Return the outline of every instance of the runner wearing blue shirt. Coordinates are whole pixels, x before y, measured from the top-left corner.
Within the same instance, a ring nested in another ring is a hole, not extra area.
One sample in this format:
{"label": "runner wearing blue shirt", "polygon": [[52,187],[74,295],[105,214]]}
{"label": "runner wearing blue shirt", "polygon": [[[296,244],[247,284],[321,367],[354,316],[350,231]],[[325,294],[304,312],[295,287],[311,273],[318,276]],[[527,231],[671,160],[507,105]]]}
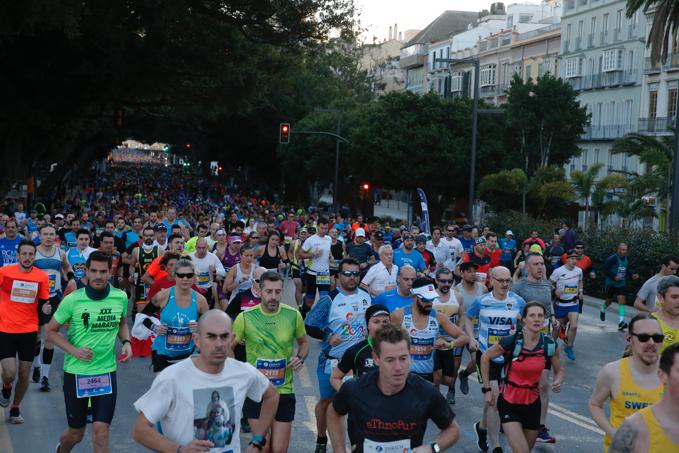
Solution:
{"label": "runner wearing blue shirt", "polygon": [[[478,338],[470,340],[470,350],[484,352],[494,345],[499,343],[503,338],[516,333],[522,310],[526,304],[525,299],[508,290],[512,282],[510,271],[505,267],[499,266],[492,269],[490,273],[493,291],[476,298],[472,304],[466,309],[465,327],[468,334],[473,335],[472,319],[479,317],[479,327]],[[493,448],[500,447],[499,437],[500,423],[497,407],[485,404],[481,421],[474,424],[474,428],[477,436],[477,445],[483,451],[488,451],[488,445],[487,436],[489,436]],[[497,398],[504,360],[503,355],[492,359],[490,366],[490,383],[482,382],[482,389],[484,393],[491,391],[494,395],[493,402]],[[480,360],[481,354],[477,354],[477,370],[480,370]]]}
{"label": "runner wearing blue shirt", "polygon": [[607,258],[603,265],[603,272],[605,276],[605,300],[600,309],[600,319],[603,323],[606,318],[606,310],[614,301],[618,303],[619,309],[619,318],[618,331],[624,331],[628,326],[624,319],[625,315],[626,297],[627,293],[626,288],[627,279],[631,277],[634,281],[639,278],[638,274],[632,272],[630,269],[627,256],[628,248],[625,243],[619,243],[616,253]]}
{"label": "runner wearing blue shirt", "polygon": [[388,308],[390,313],[399,308],[405,307],[411,304],[412,300],[410,290],[416,278],[416,272],[414,267],[407,265],[400,269],[397,279],[398,283],[398,287],[384,292],[375,297],[373,301],[374,304],[383,304]]}
{"label": "runner wearing blue shirt", "polygon": [[458,239],[461,243],[465,252],[472,254],[475,240],[471,235],[473,228],[470,224],[466,224],[461,229],[462,233],[462,237],[458,237]]}
{"label": "runner wearing blue shirt", "polygon": [[79,229],[76,233],[76,246],[69,249],[66,255],[69,263],[71,264],[76,282],[76,284],[79,288],[84,287],[84,283],[82,281],[86,274],[86,262],[92,252],[97,250],[91,247],[90,248],[91,234],[87,229]]}
{"label": "runner wearing blue shirt", "polygon": [[305,318],[306,331],[311,337],[322,340],[321,349],[318,360],[317,373],[319,386],[320,398],[315,408],[317,431],[317,439],[316,452],[325,452],[327,444],[327,426],[326,413],[333,396],[336,392],[329,382],[332,371],[348,348],[364,340],[367,336],[367,331],[365,323],[365,312],[371,303],[370,295],[365,291],[358,288],[360,280],[359,262],[352,258],[345,258],[340,262],[337,288],[319,299]]}
{"label": "runner wearing blue shirt", "polygon": [[5,238],[0,239],[0,267],[18,263],[17,262],[17,248],[22,239],[22,238],[18,233],[17,221],[10,219],[5,223]]}
{"label": "runner wearing blue shirt", "polygon": [[514,238],[513,230],[507,230],[505,234],[505,238],[499,240],[499,245],[502,252],[500,260],[501,264],[509,269],[511,274],[513,271],[513,261],[517,251],[517,242]]}
{"label": "runner wearing blue shirt", "polygon": [[423,257],[418,251],[414,249],[415,244],[414,237],[411,233],[405,232],[402,237],[403,241],[403,245],[402,248],[395,249],[394,254],[394,262],[398,267],[400,269],[407,265],[412,266],[419,273],[423,273],[426,268],[426,265]]}

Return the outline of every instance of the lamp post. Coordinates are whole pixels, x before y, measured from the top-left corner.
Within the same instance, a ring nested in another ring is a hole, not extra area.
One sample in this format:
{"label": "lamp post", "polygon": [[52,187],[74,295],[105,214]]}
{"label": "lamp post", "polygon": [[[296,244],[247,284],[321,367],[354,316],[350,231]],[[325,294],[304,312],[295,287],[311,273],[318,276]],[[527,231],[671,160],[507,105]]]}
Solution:
{"label": "lamp post", "polygon": [[670,212],[670,233],[675,237],[679,236],[679,115],[677,109],[679,106],[679,97],[677,97],[675,108],[675,122],[674,120],[675,134],[674,153],[672,163],[673,174],[672,175],[672,186]]}
{"label": "lamp post", "polygon": [[335,168],[333,194],[333,207],[335,214],[339,213],[339,169],[340,147],[340,138],[341,128],[342,110],[338,109],[315,108],[314,112],[331,112],[336,114],[336,137]]}
{"label": "lamp post", "polygon": [[476,162],[477,139],[478,119],[479,84],[480,62],[479,58],[475,57],[471,57],[459,59],[441,58],[434,57],[434,66],[436,62],[453,63],[473,63],[474,67],[473,101],[472,106],[472,131],[471,144],[470,167],[469,179],[468,200],[468,221],[473,223],[473,211],[475,192]]}

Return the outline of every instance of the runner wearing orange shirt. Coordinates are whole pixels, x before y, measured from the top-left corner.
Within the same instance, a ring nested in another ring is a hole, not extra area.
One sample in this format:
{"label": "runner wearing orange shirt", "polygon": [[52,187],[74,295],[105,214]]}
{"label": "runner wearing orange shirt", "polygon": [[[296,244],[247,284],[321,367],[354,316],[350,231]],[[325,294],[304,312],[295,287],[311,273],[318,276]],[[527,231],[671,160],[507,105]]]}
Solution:
{"label": "runner wearing orange shirt", "polygon": [[2,378],[3,384],[0,396],[0,407],[8,407],[14,381],[17,376],[17,367],[15,359],[18,354],[19,361],[18,374],[13,403],[10,411],[9,422],[13,424],[22,424],[24,420],[20,413],[19,406],[26,392],[37,339],[39,312],[49,315],[52,310],[49,300],[49,279],[47,273],[33,266],[36,253],[36,246],[32,241],[24,239],[19,243],[17,253],[18,264],[0,268],[0,363],[2,367]]}
{"label": "runner wearing orange shirt", "polygon": [[[161,267],[161,263],[162,255],[153,260],[142,277],[143,282],[151,286],[152,286],[155,281],[159,280],[167,275],[167,271]],[[182,236],[178,235],[171,235],[168,239],[168,247],[166,252],[173,252],[183,256],[184,253],[184,240]]]}

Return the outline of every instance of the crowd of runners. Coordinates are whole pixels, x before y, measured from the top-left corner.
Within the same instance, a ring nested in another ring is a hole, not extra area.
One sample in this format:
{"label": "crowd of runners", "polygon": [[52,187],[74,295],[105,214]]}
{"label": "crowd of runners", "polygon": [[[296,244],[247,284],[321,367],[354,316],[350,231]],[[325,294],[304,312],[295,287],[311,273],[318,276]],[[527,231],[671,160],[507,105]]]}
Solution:
{"label": "crowd of runners", "polygon": [[[294,372],[305,366],[316,366],[319,396],[315,409],[317,443],[308,451],[361,452],[438,452],[453,446],[461,433],[453,410],[459,393],[470,394],[469,380],[475,375],[483,393],[476,395],[484,415],[472,426],[479,451],[501,453],[501,432],[513,453],[530,452],[536,442],[557,443],[545,424],[550,392],[559,392],[566,377],[561,360],[577,360],[576,340],[586,278],[606,281],[600,320],[605,323],[610,304],[618,304],[617,326],[629,346],[601,369],[589,403],[590,416],[607,435],[602,441],[607,452],[679,452],[679,259],[669,252],[637,293],[634,307],[641,313],[630,319],[624,315],[631,280],[639,278],[622,242],[609,257],[589,257],[572,224],[565,223],[548,232],[534,231],[526,238],[467,224],[449,223],[426,230],[420,225],[391,225],[376,218],[322,212],[227,190],[215,180],[188,175],[178,168],[117,162],[99,165],[90,183],[70,190],[60,202],[26,211],[22,203],[6,203],[0,218],[0,362],[3,382],[0,406],[9,408],[9,424],[26,423],[20,405],[31,381],[45,392],[54,391],[53,381],[63,382],[65,430],[54,442],[56,452],[68,452],[83,439],[88,422],[92,424],[92,451],[107,452],[117,393],[125,390],[116,371],[119,361],[150,360],[155,377],[151,388],[133,404],[138,413],[132,437],[145,448],[162,452],[241,451],[241,432],[250,432],[245,451],[288,452],[295,412]],[[55,346],[65,353],[63,380],[50,373]],[[429,419],[440,429],[433,442],[422,444]],[[282,301],[286,281],[293,281],[295,305]],[[311,337],[322,342],[319,357],[309,357]]]}

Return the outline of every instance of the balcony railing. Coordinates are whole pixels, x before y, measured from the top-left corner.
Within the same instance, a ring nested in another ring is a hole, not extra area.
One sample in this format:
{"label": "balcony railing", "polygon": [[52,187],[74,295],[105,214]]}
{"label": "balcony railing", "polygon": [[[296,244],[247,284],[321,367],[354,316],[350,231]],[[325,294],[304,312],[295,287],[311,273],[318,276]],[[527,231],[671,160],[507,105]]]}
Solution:
{"label": "balcony railing", "polygon": [[569,40],[563,40],[563,53],[568,53],[570,49],[570,44]]}
{"label": "balcony railing", "polygon": [[613,41],[616,42],[620,41],[621,39],[621,29],[617,28],[613,30]]}
{"label": "balcony railing", "polygon": [[604,125],[602,126],[589,126],[581,136],[581,140],[608,140],[620,138],[629,133],[637,131],[635,125]]}
{"label": "balcony railing", "polygon": [[660,62],[652,63],[650,57],[646,57],[645,60],[645,74],[657,73],[661,71],[661,66]]}
{"label": "balcony railing", "polygon": [[578,78],[569,80],[574,90],[584,90],[608,88],[619,86],[632,85],[636,84],[638,81],[638,74],[636,70],[624,71],[602,72],[588,75]]}
{"label": "balcony railing", "polygon": [[498,89],[495,85],[488,85],[486,86],[481,86],[479,90],[480,96],[485,97],[490,97],[495,96],[497,95],[499,90]]}
{"label": "balcony railing", "polygon": [[588,37],[588,48],[590,48],[594,47],[594,36],[593,34],[589,34]]}
{"label": "balcony railing", "polygon": [[628,34],[627,39],[630,40],[634,38],[636,32],[636,28],[632,23],[630,26],[629,24],[627,31],[628,31],[627,36]]}
{"label": "balcony railing", "polygon": [[575,42],[575,49],[576,51],[581,50],[581,37],[576,37]]}
{"label": "balcony railing", "polygon": [[657,117],[655,118],[640,118],[638,128],[640,133],[662,134],[666,133],[668,134],[673,133],[674,124],[675,120],[674,117],[669,118],[667,117]]}
{"label": "balcony railing", "polygon": [[608,31],[601,31],[600,34],[600,45],[604,45],[607,44],[608,36]]}

